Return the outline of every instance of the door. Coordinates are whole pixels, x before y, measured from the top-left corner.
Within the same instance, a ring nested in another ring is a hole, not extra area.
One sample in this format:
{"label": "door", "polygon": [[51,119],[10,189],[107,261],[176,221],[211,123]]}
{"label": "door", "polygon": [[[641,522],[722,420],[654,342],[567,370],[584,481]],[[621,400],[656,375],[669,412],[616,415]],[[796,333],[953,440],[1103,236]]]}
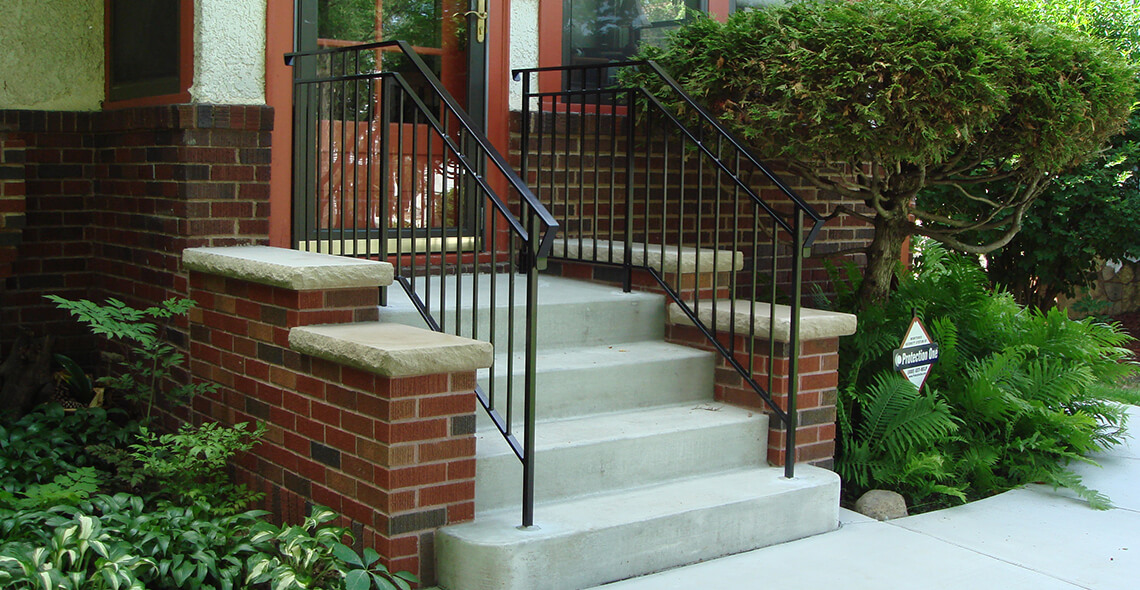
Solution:
{"label": "door", "polygon": [[[304,156],[294,159],[295,173],[302,167],[304,197],[295,195],[295,217],[306,217],[303,224],[295,223],[294,234],[298,247],[343,254],[356,254],[392,251],[393,240],[410,239],[417,249],[438,247],[450,235],[475,236],[477,215],[472,204],[459,202],[464,191],[457,189],[458,170],[454,158],[444,154],[442,142],[425,139],[431,133],[422,115],[381,112],[381,84],[375,79],[362,95],[358,84],[350,83],[351,97],[337,99],[344,87],[331,86],[333,107],[321,104],[302,107],[318,113],[296,130]],[[407,42],[478,125],[485,124],[486,0],[297,0],[297,44],[300,50],[346,47],[372,42],[399,40]],[[397,47],[361,52],[354,70],[399,72],[416,91],[427,84]],[[444,121],[438,101],[425,92],[421,97],[439,120]],[[336,75],[335,70],[300,75]],[[389,241],[386,249],[377,244],[381,238]],[[329,96],[318,96],[319,103]]]}

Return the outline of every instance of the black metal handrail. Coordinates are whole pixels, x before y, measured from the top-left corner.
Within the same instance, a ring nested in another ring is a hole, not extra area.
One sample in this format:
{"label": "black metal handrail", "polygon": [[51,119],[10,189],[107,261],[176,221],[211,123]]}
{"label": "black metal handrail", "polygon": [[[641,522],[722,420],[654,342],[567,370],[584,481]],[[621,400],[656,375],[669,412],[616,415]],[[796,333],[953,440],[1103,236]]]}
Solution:
{"label": "black metal handrail", "polygon": [[[294,67],[294,248],[391,260],[397,281],[430,329],[490,341],[504,363],[490,367],[487,386],[476,386],[476,396],[523,465],[523,526],[533,525],[535,436],[535,379],[538,265],[552,249],[559,224],[419,56],[401,40],[286,54],[286,63]],[[522,441],[518,440],[511,410],[519,388],[523,397]],[[382,71],[385,56],[401,55],[401,71]],[[521,379],[514,377],[516,355],[524,364]],[[497,376],[505,378],[505,392],[499,396]],[[519,298],[525,318],[517,319],[515,308]],[[494,189],[506,185],[506,199]],[[495,308],[506,297],[506,312]]]}
{"label": "black metal handrail", "polygon": [[[804,249],[814,241],[825,220],[653,61],[516,69],[513,77],[523,82],[522,174],[564,225],[552,258],[624,268],[624,289],[631,289],[633,269],[645,270],[746,385],[766,403],[785,429],[785,475],[794,476],[799,334]],[[789,375],[782,384],[775,379],[776,356],[775,329],[781,295],[788,301],[789,337],[785,353]],[[684,104],[684,122],[663,104],[662,99],[644,87],[607,82],[614,72],[635,69],[654,80],[655,91],[669,94],[665,102]],[[767,282],[768,349],[756,349],[759,291]],[[685,285],[685,274],[701,276],[703,266],[713,277],[711,285]],[[776,388],[785,388],[786,406],[781,408],[772,397]],[[545,77],[559,88],[534,90],[534,83]],[[556,170],[531,165],[534,161],[562,163]],[[756,366],[757,352],[767,356],[766,366]],[[738,328],[735,317],[744,314],[747,328]],[[759,173],[771,196],[751,177]],[[766,278],[760,271],[762,258],[770,264]],[[682,266],[686,255],[693,261],[691,270]],[[781,282],[791,293],[780,293]],[[791,251],[781,255],[781,243]]]}

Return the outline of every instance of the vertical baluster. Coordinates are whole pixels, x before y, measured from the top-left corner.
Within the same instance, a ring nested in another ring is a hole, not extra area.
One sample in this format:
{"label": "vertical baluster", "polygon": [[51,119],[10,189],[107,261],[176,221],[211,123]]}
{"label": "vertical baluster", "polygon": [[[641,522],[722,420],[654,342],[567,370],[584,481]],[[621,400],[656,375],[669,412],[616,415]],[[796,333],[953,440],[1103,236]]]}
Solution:
{"label": "vertical baluster", "polygon": [[790,313],[789,355],[788,416],[785,456],[785,477],[794,478],[794,466],[796,458],[796,439],[798,423],[797,408],[799,357],[799,348],[800,342],[799,333],[802,291],[802,269],[804,245],[804,209],[797,208],[795,215],[794,232],[792,243],[793,252],[792,261],[792,280],[793,292]]}
{"label": "vertical baluster", "polygon": [[771,264],[769,303],[768,360],[768,392],[773,396],[773,389],[775,364],[775,335],[778,268],[778,238],[779,226],[776,219],[772,217],[771,224],[771,244],[770,248]]}
{"label": "vertical baluster", "polygon": [[524,207],[525,220],[529,222],[526,227],[529,237],[527,257],[526,312],[525,365],[524,405],[525,419],[523,472],[523,488],[522,525],[527,528],[533,525],[535,463],[536,448],[535,441],[536,407],[535,403],[536,387],[536,363],[538,308],[537,257],[539,245],[539,218],[530,207]]}
{"label": "vertical baluster", "polygon": [[625,93],[627,105],[625,143],[625,177],[623,231],[623,291],[629,293],[632,289],[632,243],[635,237],[633,230],[634,211],[633,194],[636,183],[635,174],[635,155],[634,151],[635,133],[635,115],[636,96],[632,90]]}
{"label": "vertical baluster", "polygon": [[[368,124],[368,152],[371,157],[373,142],[373,128],[378,118],[382,126],[380,132],[379,163],[379,177],[377,201],[376,205],[378,212],[375,232],[378,241],[379,259],[383,261],[387,260],[388,214],[391,197],[389,193],[390,163],[390,130],[387,122],[391,119],[392,97],[395,85],[388,82],[388,77],[375,78],[371,83],[379,86],[379,105],[373,105]],[[380,287],[380,305],[387,305],[388,293],[387,287]],[[367,168],[368,183],[366,189],[371,194],[372,181],[371,176],[372,164],[370,159]],[[366,213],[371,224],[372,203],[370,199],[366,203]],[[370,252],[371,249],[371,232],[366,232],[365,237]],[[397,273],[399,268],[397,256]]]}
{"label": "vertical baluster", "polygon": [[348,52],[340,52],[340,69],[339,96],[336,115],[340,123],[340,138],[339,155],[340,165],[339,216],[337,232],[341,256],[350,253],[345,240],[346,230],[346,222],[345,217],[348,206],[347,199],[350,192],[347,186],[348,175],[346,167],[352,163],[347,155],[351,152],[347,149],[347,129],[349,121],[346,116],[348,109],[347,99],[348,89],[348,83],[345,76],[348,70]]}
{"label": "vertical baluster", "polygon": [[[620,97],[616,94],[611,94],[613,104],[609,112],[611,121],[609,133],[610,139],[610,150],[608,155],[609,179],[609,185],[608,190],[609,198],[606,223],[607,227],[607,239],[609,246],[606,263],[614,264],[615,233],[614,228],[616,188],[617,180],[615,163],[618,157],[618,148],[617,109]],[[597,260],[597,252],[595,252],[595,260]]]}

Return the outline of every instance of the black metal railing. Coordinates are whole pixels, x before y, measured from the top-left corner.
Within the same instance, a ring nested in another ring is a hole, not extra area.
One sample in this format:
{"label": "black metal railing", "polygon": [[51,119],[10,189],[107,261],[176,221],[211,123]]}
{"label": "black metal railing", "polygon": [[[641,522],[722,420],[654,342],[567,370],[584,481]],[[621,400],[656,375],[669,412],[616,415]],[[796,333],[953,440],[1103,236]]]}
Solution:
{"label": "black metal railing", "polygon": [[[394,265],[397,282],[431,329],[492,342],[502,363],[494,364],[477,392],[480,401],[523,465],[523,526],[533,525],[535,344],[537,316],[537,269],[550,250],[559,225],[419,56],[405,42],[393,41],[287,54],[286,62],[294,67],[294,245],[297,249],[388,260]],[[521,394],[524,417],[512,416],[513,401]],[[401,63],[400,71],[378,71],[377,63]],[[387,53],[397,53],[403,59],[391,60]]]}
{"label": "black metal railing", "polygon": [[[624,288],[630,290],[634,268],[647,271],[706,340],[766,403],[785,429],[785,474],[794,474],[799,321],[804,250],[814,239],[825,220],[753,155],[707,111],[686,94],[674,80],[651,61],[514,70],[514,77],[523,84],[522,174],[563,226],[551,258],[623,268]],[[788,343],[781,351],[775,344],[779,317],[788,318]],[[636,79],[649,80],[654,92],[641,85],[623,85],[621,71],[637,73]],[[789,372],[786,379],[776,379],[777,356]],[[713,278],[708,285],[685,283],[704,274]],[[767,337],[767,350],[757,350],[756,336]],[[757,332],[764,314],[768,314],[767,334]],[[787,400],[784,408],[775,402],[773,392]]]}

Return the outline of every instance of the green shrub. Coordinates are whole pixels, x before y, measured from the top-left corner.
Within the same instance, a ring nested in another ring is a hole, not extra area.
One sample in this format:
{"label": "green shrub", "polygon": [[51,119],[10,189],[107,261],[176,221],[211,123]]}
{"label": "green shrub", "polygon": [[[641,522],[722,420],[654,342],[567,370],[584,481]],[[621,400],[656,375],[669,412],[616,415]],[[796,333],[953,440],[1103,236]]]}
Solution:
{"label": "green shrub", "polygon": [[0,422],[0,489],[12,493],[25,490],[28,485],[48,483],[57,477],[85,467],[98,466],[100,461],[88,453],[87,446],[100,444],[123,447],[131,440],[137,431],[137,425],[126,420],[124,412],[97,408],[83,408],[71,413],[56,404],[40,407],[16,421],[8,423]]}
{"label": "green shrub", "polygon": [[101,305],[85,300],[72,301],[55,295],[48,295],[49,299],[90,327],[93,333],[124,343],[129,349],[129,355],[120,363],[116,375],[99,378],[101,383],[121,393],[130,402],[141,404],[145,408],[144,421],[150,420],[154,404],[160,396],[169,402],[177,404],[185,403],[195,395],[216,391],[217,385],[212,383],[191,383],[171,384],[175,368],[182,364],[184,357],[174,346],[164,340],[164,333],[168,323],[173,317],[186,315],[195,303],[186,299],[168,299],[160,305],[140,310],[132,308],[119,300],[111,298]]}
{"label": "green shrub", "polygon": [[418,578],[406,572],[391,573],[380,562],[380,556],[372,549],[365,549],[363,559],[341,541],[352,537],[347,529],[325,525],[336,518],[336,514],[324,507],[315,507],[301,526],[278,527],[262,522],[255,525],[250,542],[268,548],[252,556],[248,562],[249,573],[246,581],[252,583],[270,583],[272,590],[306,590],[312,588],[343,588],[347,590],[367,590],[374,587],[383,590],[408,590],[411,583],[418,583]]}
{"label": "green shrub", "polygon": [[390,573],[379,561],[377,552],[366,548],[363,558],[342,542],[352,538],[346,529],[326,525],[337,516],[325,507],[314,507],[302,526],[277,526],[263,520],[267,513],[257,510],[222,517],[205,499],[188,506],[168,506],[156,510],[148,508],[142,498],[124,493],[44,510],[0,510],[0,587],[18,589],[40,589],[73,588],[230,589],[264,585],[275,590],[327,590],[408,589],[419,580],[407,572]]}
{"label": "green shrub", "polygon": [[[893,264],[908,235],[927,235],[963,251],[988,252],[1003,245],[1019,230],[1022,217],[1055,174],[1087,159],[1124,126],[1136,95],[1135,68],[1108,44],[1071,29],[1052,26],[985,0],[810,0],[782,3],[733,14],[725,23],[701,17],[678,29],[667,49],[644,47],[642,57],[656,60],[762,157],[781,159],[793,173],[866,209],[839,208],[836,212],[867,219],[877,230],[867,252],[860,307],[888,298]],[[915,197],[930,187],[947,189],[921,202]],[[684,116],[685,106],[677,101],[672,105]],[[656,83],[632,78],[626,83]]]}
{"label": "green shrub", "polygon": [[163,495],[182,505],[191,505],[200,499],[209,499],[220,514],[234,514],[259,499],[261,495],[247,490],[245,486],[232,483],[227,473],[227,462],[237,454],[246,452],[256,445],[267,430],[263,423],[249,430],[246,423],[239,423],[230,428],[214,423],[205,423],[197,427],[183,424],[177,433],[158,435],[144,427],[140,428],[136,443],[130,445],[129,456],[139,463],[138,474],[148,478],[150,487],[162,490]]}
{"label": "green shrub", "polygon": [[[910,498],[912,505],[934,507],[957,501],[978,499],[1030,482],[1042,481],[1072,489],[1097,507],[1107,506],[1107,499],[1086,487],[1063,467],[1071,461],[1087,461],[1083,455],[1119,443],[1125,416],[1121,406],[1095,398],[1089,391],[1099,384],[1114,383],[1133,371],[1129,351],[1121,346],[1132,339],[1114,326],[1089,319],[1071,320],[1057,308],[1044,312],[1019,306],[1008,293],[991,290],[978,263],[925,240],[912,272],[898,276],[898,289],[886,305],[861,311],[858,331],[841,342],[839,433],[836,467],[845,482],[845,493],[850,499],[873,487],[894,488]],[[898,345],[913,314],[922,319],[942,351],[921,393],[891,369],[889,352]],[[837,277],[839,306],[852,306],[858,278],[851,272],[846,278]]]}

